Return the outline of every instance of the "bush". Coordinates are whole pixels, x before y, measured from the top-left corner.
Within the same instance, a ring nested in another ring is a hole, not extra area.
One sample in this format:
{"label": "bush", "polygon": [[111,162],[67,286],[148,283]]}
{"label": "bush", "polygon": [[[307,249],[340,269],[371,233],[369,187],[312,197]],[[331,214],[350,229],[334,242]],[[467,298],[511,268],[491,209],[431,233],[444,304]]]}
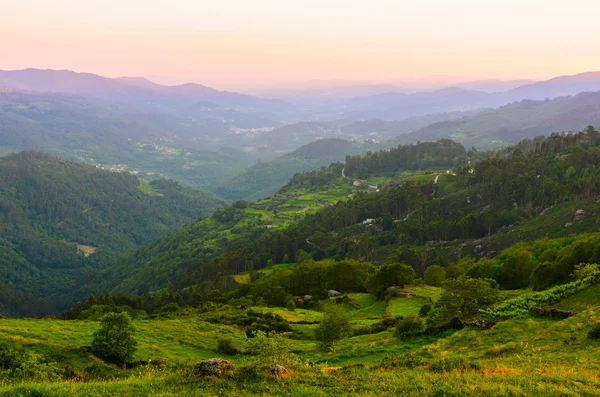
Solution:
{"label": "bush", "polygon": [[223,338],[218,338],[217,343],[217,352],[232,355],[238,354],[240,350],[236,348],[233,344],[233,339],[228,337],[221,337]]}
{"label": "bush", "polygon": [[238,381],[238,382],[253,381],[264,376],[262,374],[259,370],[258,366],[252,363],[248,364],[237,367],[234,374],[234,379]]}
{"label": "bush", "polygon": [[424,324],[421,318],[413,314],[397,322],[394,334],[395,337],[403,339],[411,337],[422,333]]}
{"label": "bush", "polygon": [[598,324],[596,324],[588,333],[588,337],[592,339],[600,339],[600,323]]}
{"label": "bush", "polygon": [[117,364],[125,365],[127,361],[132,359],[134,354],[137,349],[137,342],[134,338],[135,329],[132,323],[130,316],[126,313],[108,313],[102,318],[100,327],[94,334],[94,338],[92,342],[92,350],[94,354],[106,361]]}
{"label": "bush", "polygon": [[516,342],[512,342],[505,344],[501,345],[497,345],[489,349],[485,352],[485,356],[493,357],[500,356],[506,353],[516,350],[518,346]]}
{"label": "bush", "polygon": [[288,300],[287,305],[286,303],[286,308],[290,311],[295,311],[296,307],[296,305],[294,301],[292,300]]}
{"label": "bush", "polygon": [[445,281],[446,277],[446,272],[440,265],[434,265],[429,267],[425,270],[424,277],[424,281],[427,285],[439,287]]}
{"label": "bush", "polygon": [[476,370],[480,368],[478,364],[473,362],[469,362],[462,357],[446,357],[435,360],[431,363],[429,367],[432,371],[443,372],[455,370],[464,371],[470,369]]}
{"label": "bush", "polygon": [[482,317],[488,320],[496,320],[528,315],[530,309],[534,307],[549,305],[573,295],[600,281],[600,273],[597,273],[587,278],[579,280],[569,283],[556,286],[544,291],[531,294],[526,294],[506,301],[491,309],[480,310]]}
{"label": "bush", "polygon": [[18,367],[20,364],[20,355],[18,351],[12,345],[5,341],[0,341],[0,369],[12,369]]}
{"label": "bush", "polygon": [[328,351],[335,351],[335,342],[351,334],[352,330],[349,319],[339,308],[328,308],[323,319],[315,331],[315,337],[320,343],[321,350]]}
{"label": "bush", "polygon": [[432,308],[433,307],[429,304],[426,304],[422,306],[419,311],[419,315],[421,318],[425,318],[431,312]]}
{"label": "bush", "polygon": [[357,327],[353,329],[353,336],[355,336],[371,334],[373,329],[372,326],[366,325],[358,327]]}
{"label": "bush", "polygon": [[255,356],[252,365],[259,367],[264,370],[269,369],[273,364],[290,365],[296,361],[296,356],[291,353],[292,346],[290,340],[285,335],[272,333],[268,335],[264,332],[258,331],[254,338],[248,340],[248,352]]}

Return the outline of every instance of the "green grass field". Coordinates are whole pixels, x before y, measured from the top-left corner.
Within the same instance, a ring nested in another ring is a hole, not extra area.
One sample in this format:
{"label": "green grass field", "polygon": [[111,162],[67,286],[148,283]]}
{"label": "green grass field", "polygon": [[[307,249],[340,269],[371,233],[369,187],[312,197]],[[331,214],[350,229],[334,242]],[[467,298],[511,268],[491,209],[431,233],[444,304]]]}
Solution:
{"label": "green grass field", "polygon": [[[184,317],[134,321],[139,346],[133,361],[165,360],[166,366],[143,365],[125,370],[106,363],[80,348],[90,345],[99,323],[88,321],[64,321],[48,319],[0,319],[0,340],[22,348],[30,357],[30,376],[13,380],[0,370],[0,396],[221,396],[252,396],[257,395],[312,396],[344,395],[357,396],[411,395],[422,396],[591,396],[600,395],[600,339],[589,339],[588,333],[600,320],[600,284],[594,284],[554,304],[556,308],[575,311],[575,315],[566,319],[522,316],[499,322],[492,329],[468,328],[401,340],[394,337],[393,329],[349,337],[339,341],[332,352],[321,352],[313,333],[324,313],[315,310],[253,307],[252,311],[277,314],[289,321],[294,332],[287,340],[289,348],[283,357],[255,357],[249,349],[250,340],[239,326],[209,323],[205,313],[187,311]],[[364,293],[348,294],[355,307],[347,303],[338,304],[348,316],[354,329],[370,326],[388,316],[404,316],[418,312],[422,305],[439,298],[442,289],[429,286],[412,286],[406,289],[414,295],[382,301]],[[188,374],[195,362],[214,357],[229,359],[238,370],[222,378],[211,378],[189,381]],[[281,360],[293,371],[283,377],[268,374],[270,360]],[[240,353],[230,354],[219,352],[218,341],[228,337]],[[224,305],[214,315],[236,315],[244,312]],[[505,300],[533,292],[527,290],[503,291]],[[51,372],[55,365],[59,366],[59,372]]]}
{"label": "green grass field", "polygon": [[[258,378],[228,378],[201,380],[190,383],[187,378],[189,367],[198,360],[218,356],[230,359],[236,366],[243,366],[252,360],[249,354],[230,356],[215,352],[217,337],[229,334],[243,345],[245,336],[233,327],[209,324],[190,318],[170,320],[136,321],[140,346],[136,359],[162,359],[167,361],[167,368],[141,367],[124,371],[112,367],[108,379],[82,382],[72,379],[57,383],[42,382],[14,384],[0,379],[0,396],[177,396],[232,395],[236,396],[267,395],[311,396],[342,395],[388,395],[392,394],[426,396],[438,395],[479,396],[484,395],[591,396],[600,394],[600,381],[597,374],[600,369],[600,342],[587,339],[586,334],[591,325],[600,318],[600,314],[589,308],[568,319],[520,318],[502,322],[490,330],[469,328],[436,336],[426,336],[400,341],[394,338],[391,331],[342,339],[334,353],[321,353],[312,340],[292,340],[292,347],[299,357],[294,363],[294,373],[286,379],[264,374]],[[79,346],[89,345],[97,323],[76,321],[0,319],[0,338],[16,343],[37,354],[60,353],[70,365],[81,370],[103,364],[95,357],[79,352]],[[598,290],[590,288],[572,297],[570,305],[588,302],[597,304],[599,300],[591,298]],[[306,316],[308,311],[298,311],[297,314]]]}

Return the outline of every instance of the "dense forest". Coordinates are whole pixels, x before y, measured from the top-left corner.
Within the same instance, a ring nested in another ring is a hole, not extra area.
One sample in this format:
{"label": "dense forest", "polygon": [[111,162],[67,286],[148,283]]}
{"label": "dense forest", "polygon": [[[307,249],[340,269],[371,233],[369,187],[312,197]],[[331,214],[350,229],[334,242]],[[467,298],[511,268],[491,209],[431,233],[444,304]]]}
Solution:
{"label": "dense forest", "polygon": [[210,213],[224,202],[219,198],[182,187],[174,181],[158,180],[142,185],[137,177],[128,173],[113,173],[90,166],[77,164],[36,152],[23,152],[0,159],[0,223],[2,230],[0,249],[0,270],[3,289],[0,305],[12,313],[28,315],[52,311],[55,304],[61,305],[60,298],[42,303],[36,299],[57,294],[71,293],[78,283],[91,280],[98,271],[112,264],[119,256],[174,230],[199,217]]}
{"label": "dense forest", "polygon": [[453,167],[458,160],[466,164],[466,151],[464,147],[449,139],[445,139],[437,142],[430,142],[418,143],[415,145],[400,145],[389,150],[383,150],[375,152],[368,152],[363,156],[347,156],[346,159],[345,171],[348,176],[354,176],[360,178],[366,178],[371,175],[379,175],[392,174],[400,170],[411,170],[446,167]]}
{"label": "dense forest", "polygon": [[[556,204],[583,201],[599,193],[600,186],[595,182],[600,159],[597,154],[599,150],[600,134],[590,126],[585,132],[564,135],[556,134],[548,138],[525,142],[511,150],[480,161],[473,169],[468,165],[458,167],[451,183],[444,186],[440,183],[411,181],[383,189],[380,193],[362,193],[347,201],[342,201],[315,214],[306,216],[302,221],[282,231],[272,233],[242,249],[231,251],[214,259],[189,263],[187,271],[181,274],[176,285],[181,287],[219,280],[221,275],[233,274],[265,267],[269,263],[295,262],[299,252],[308,252],[313,259],[331,258],[340,260],[347,257],[383,263],[394,248],[400,246],[399,255],[420,274],[433,261],[446,264],[458,258],[447,254],[435,257],[421,256],[415,253],[429,242],[442,241],[468,241],[492,235],[509,227],[535,220],[544,210]],[[377,225],[362,224],[367,219],[379,220]],[[438,251],[432,250],[431,254],[439,255]]]}
{"label": "dense forest", "polygon": [[[568,234],[569,230],[593,231],[588,220],[577,223],[570,229],[563,227],[545,230],[532,226],[547,219],[560,223],[560,217],[573,218],[577,205],[584,205],[599,192],[595,177],[600,159],[597,154],[600,134],[590,126],[586,131],[575,134],[554,134],[550,137],[524,141],[512,148],[490,153],[471,151],[467,154],[462,146],[447,141],[404,147],[359,158],[348,158],[357,169],[385,174],[407,167],[434,166],[453,169],[452,173],[441,171],[426,178],[409,178],[402,182],[383,187],[380,192],[358,191],[352,197],[307,215],[284,229],[272,231],[265,230],[264,221],[235,228],[235,239],[217,230],[219,224],[245,219],[245,203],[239,202],[196,224],[192,224],[142,249],[111,270],[113,274],[130,274],[130,284],[121,284],[118,290],[122,292],[148,292],[166,287],[170,282],[175,290],[195,286],[201,294],[213,288],[229,289],[233,287],[230,275],[262,269],[272,263],[296,262],[302,253],[315,260],[349,258],[381,264],[390,258],[396,258],[413,267],[419,277],[431,263],[447,265],[466,256],[478,259],[484,253],[473,249],[462,249],[463,245],[478,246],[477,239],[489,239],[489,252],[502,249],[519,240],[540,238],[547,234],[556,237]],[[307,192],[316,191],[339,182],[344,164],[334,164],[321,170],[296,175],[278,194],[297,188]],[[574,208],[569,215],[553,214],[551,206]],[[399,161],[405,153],[417,153],[416,146],[421,154],[409,162]],[[116,279],[113,275],[106,280],[100,290],[110,290]],[[543,219],[544,209],[551,214]],[[382,166],[382,172],[375,166],[379,162]]]}

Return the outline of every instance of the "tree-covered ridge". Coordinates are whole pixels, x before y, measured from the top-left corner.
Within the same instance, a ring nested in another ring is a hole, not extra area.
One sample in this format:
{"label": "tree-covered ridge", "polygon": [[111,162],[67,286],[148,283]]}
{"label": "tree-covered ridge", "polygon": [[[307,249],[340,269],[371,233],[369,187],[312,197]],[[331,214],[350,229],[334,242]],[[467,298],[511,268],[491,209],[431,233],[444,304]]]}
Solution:
{"label": "tree-covered ridge", "polygon": [[[199,264],[215,256],[239,249],[269,233],[294,224],[307,215],[326,208],[341,200],[345,201],[353,194],[365,194],[366,184],[357,188],[349,177],[344,177],[344,164],[334,163],[327,167],[323,167],[319,170],[297,174],[275,194],[266,199],[253,203],[237,203],[217,212],[212,216],[198,221],[141,249],[118,266],[109,270],[109,275],[103,281],[101,290],[110,289],[118,284],[118,291],[142,293],[164,288],[192,263]],[[413,172],[422,166],[433,167],[440,164],[450,167],[456,163],[455,153],[464,153],[462,148],[453,149],[451,142],[417,145],[420,159],[411,159],[410,167],[406,171]],[[303,152],[316,154],[331,152],[330,144],[337,146],[340,142],[328,140],[325,145],[307,145]],[[392,151],[390,157],[398,157],[414,151],[415,145],[408,145]],[[243,261],[239,268],[243,271],[250,270],[254,267],[253,261]],[[272,260],[282,260],[283,255],[276,254]],[[296,250],[287,253],[293,259]],[[396,171],[405,169],[400,164]],[[353,222],[358,222],[353,216]]]}
{"label": "tree-covered ridge", "polygon": [[268,162],[261,162],[252,166],[239,175],[219,183],[218,187],[214,189],[215,193],[224,198],[233,200],[237,199],[252,200],[270,195],[275,192],[291,178],[294,174],[311,171],[338,161],[342,161],[346,155],[359,152],[360,148],[345,140],[337,138],[319,140],[303,146],[292,152]]}
{"label": "tree-covered ridge", "polygon": [[[600,159],[597,155],[600,133],[590,128],[583,133],[552,136],[543,141],[538,139],[537,149],[523,152],[520,148],[479,161],[474,169],[467,165],[456,168],[456,175],[443,174],[425,181],[411,180],[396,186],[387,186],[379,194],[358,193],[351,199],[326,208],[283,230],[272,233],[242,249],[229,251],[224,255],[211,260],[189,263],[188,270],[179,277],[178,287],[216,281],[222,276],[265,267],[269,263],[283,263],[286,259],[294,261],[300,250],[308,252],[314,259],[331,258],[340,260],[346,257],[382,263],[396,251],[400,260],[413,266],[420,275],[428,265],[438,263],[446,264],[461,257],[461,247],[445,252],[421,248],[428,242],[445,241],[468,241],[494,235],[518,224],[523,227],[538,220],[542,211],[552,205],[563,203],[572,205],[600,193],[600,187],[593,182]],[[294,178],[305,183],[321,174],[313,173]],[[558,235],[569,229],[562,227],[544,232]],[[504,236],[504,248],[512,242],[510,235]],[[519,235],[521,239],[534,238],[540,234]],[[496,170],[494,177],[489,177],[491,164]],[[566,219],[573,220],[574,209]],[[532,142],[523,142],[522,147],[529,146]]]}
{"label": "tree-covered ridge", "polygon": [[142,185],[137,177],[128,173],[116,173],[100,170],[92,166],[77,164],[44,154],[33,152],[23,152],[0,159],[0,259],[1,279],[8,295],[19,292],[20,296],[27,295],[32,299],[17,299],[16,295],[2,297],[0,304],[8,307],[10,312],[33,314],[53,310],[50,303],[39,306],[35,298],[72,293],[77,282],[92,279],[97,271],[111,264],[119,255],[151,241],[203,215],[207,215],[224,202],[214,196],[184,188],[172,181],[160,180]]}
{"label": "tree-covered ridge", "polygon": [[346,156],[346,175],[364,178],[374,174],[392,174],[400,170],[410,170],[445,167],[453,167],[460,158],[464,162],[466,162],[466,150],[462,145],[448,139],[444,139],[436,142],[430,142],[418,143],[414,145],[400,145],[389,150],[383,150],[376,152],[368,152],[362,156]]}

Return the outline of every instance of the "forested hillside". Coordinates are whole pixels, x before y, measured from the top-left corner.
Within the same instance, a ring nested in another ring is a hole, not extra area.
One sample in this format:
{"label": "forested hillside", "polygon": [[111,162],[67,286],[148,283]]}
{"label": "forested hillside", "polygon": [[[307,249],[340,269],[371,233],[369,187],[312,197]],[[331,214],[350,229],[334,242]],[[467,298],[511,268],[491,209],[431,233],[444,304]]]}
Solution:
{"label": "forested hillside", "polygon": [[[0,266],[2,293],[0,305],[6,311],[23,315],[33,315],[55,311],[57,307],[61,307],[64,296],[73,292],[80,282],[93,279],[96,272],[110,265],[119,255],[158,238],[203,215],[208,215],[224,202],[212,195],[185,188],[172,181],[158,180],[142,185],[134,174],[103,171],[91,166],[77,164],[44,154],[33,152],[23,152],[0,159]],[[39,300],[53,295],[51,300]]]}
{"label": "forested hillside", "polygon": [[392,175],[399,170],[410,170],[438,168],[453,165],[458,161],[464,163],[467,161],[465,148],[460,144],[448,139],[444,139],[437,142],[430,142],[418,143],[415,145],[400,145],[389,150],[383,150],[375,152],[368,152],[363,156],[346,156],[345,175],[366,178],[371,175]]}
{"label": "forested hillside", "polygon": [[448,264],[465,256],[478,257],[490,255],[516,242],[548,236],[557,237],[576,232],[593,231],[596,227],[594,215],[599,210],[594,198],[600,191],[598,178],[600,134],[591,127],[584,132],[525,141],[513,149],[478,161],[473,167],[466,165],[455,168],[455,175],[443,172],[426,178],[410,178],[398,185],[385,187],[380,193],[357,192],[353,198],[322,209],[285,229],[271,233],[249,245],[209,260],[188,262],[186,271],[179,276],[178,288],[205,283],[219,284],[224,275],[264,268],[270,263],[296,262],[303,251],[315,259],[331,258],[335,259],[352,258],[380,263],[393,258],[412,266],[420,276],[430,264]]}
{"label": "forested hillside", "polygon": [[[330,214],[334,208],[339,208],[337,214],[344,212],[342,201],[353,207],[364,197],[375,199],[379,197],[369,193],[369,180],[355,186],[352,179],[343,175],[344,165],[340,162],[316,171],[297,174],[275,194],[266,199],[254,203],[238,202],[217,212],[210,217],[195,222],[143,248],[110,270],[100,290],[117,287],[117,291],[141,293],[163,288],[181,276],[181,272],[191,265],[202,267],[211,258],[222,254],[237,255],[248,247],[249,243],[265,236],[291,233],[294,237],[293,250],[288,249],[285,243],[276,248],[277,242],[266,237],[274,245],[270,260],[274,263],[282,262],[284,256],[295,262],[296,250],[307,245],[306,239],[311,235],[308,230],[321,230],[329,227],[331,231],[339,226],[325,223],[321,226],[315,224],[323,214]],[[401,181],[409,175],[416,175],[430,169],[448,169],[466,161],[464,148],[449,141],[399,147],[390,152],[381,152],[378,156],[368,155],[362,162],[353,157],[352,163],[370,170],[376,181]],[[234,271],[252,270],[257,263],[268,262],[265,246],[253,247],[254,252],[246,252],[253,258],[245,258],[237,262],[240,267]],[[381,164],[381,173],[376,167],[373,158],[388,158],[385,153],[389,153],[388,165]],[[392,159],[410,154],[409,162],[404,163]],[[214,273],[207,268],[205,280],[216,280]],[[355,219],[356,215],[352,210],[342,215],[345,219]],[[222,269],[224,273],[230,274],[232,269]],[[418,201],[420,196],[410,198]],[[306,231],[299,235],[299,229]]]}
{"label": "forested hillside", "polygon": [[214,192],[220,196],[232,200],[240,199],[252,200],[270,195],[287,183],[294,174],[311,171],[338,161],[342,161],[346,155],[359,152],[363,146],[355,145],[345,140],[337,138],[322,139],[306,145],[290,153],[269,162],[261,162],[254,165],[235,177],[220,183]]}

